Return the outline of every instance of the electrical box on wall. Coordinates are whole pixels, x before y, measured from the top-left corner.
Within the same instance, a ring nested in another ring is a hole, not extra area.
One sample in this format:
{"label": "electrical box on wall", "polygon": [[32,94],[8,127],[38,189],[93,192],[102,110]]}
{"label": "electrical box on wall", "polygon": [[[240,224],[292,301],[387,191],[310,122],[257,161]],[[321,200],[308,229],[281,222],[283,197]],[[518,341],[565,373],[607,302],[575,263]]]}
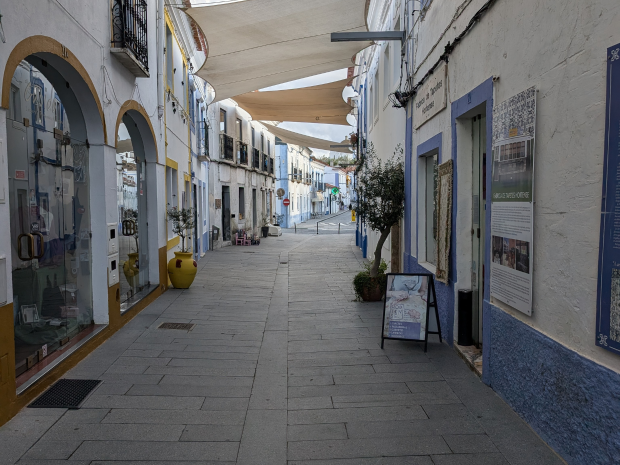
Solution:
{"label": "electrical box on wall", "polygon": [[115,254],[108,257],[109,262],[108,267],[108,282],[109,288],[119,283],[119,254]]}
{"label": "electrical box on wall", "polygon": [[118,238],[118,225],[115,223],[109,223],[107,226],[108,248],[108,255],[113,255],[119,253],[118,246],[119,243]]}

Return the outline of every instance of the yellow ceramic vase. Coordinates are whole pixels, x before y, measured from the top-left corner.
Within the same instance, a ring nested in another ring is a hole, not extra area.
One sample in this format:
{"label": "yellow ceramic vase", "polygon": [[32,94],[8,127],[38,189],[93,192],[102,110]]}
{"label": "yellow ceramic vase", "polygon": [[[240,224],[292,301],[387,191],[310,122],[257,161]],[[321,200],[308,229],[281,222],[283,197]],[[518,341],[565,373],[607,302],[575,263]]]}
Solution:
{"label": "yellow ceramic vase", "polygon": [[133,288],[137,287],[139,280],[139,270],[136,264],[139,258],[139,253],[129,253],[128,256],[129,260],[124,263],[123,267],[123,271],[129,285]]}
{"label": "yellow ceramic vase", "polygon": [[175,252],[175,257],[169,261],[168,270],[170,280],[173,286],[178,289],[188,289],[194,281],[197,271],[197,263],[194,261],[192,253]]}

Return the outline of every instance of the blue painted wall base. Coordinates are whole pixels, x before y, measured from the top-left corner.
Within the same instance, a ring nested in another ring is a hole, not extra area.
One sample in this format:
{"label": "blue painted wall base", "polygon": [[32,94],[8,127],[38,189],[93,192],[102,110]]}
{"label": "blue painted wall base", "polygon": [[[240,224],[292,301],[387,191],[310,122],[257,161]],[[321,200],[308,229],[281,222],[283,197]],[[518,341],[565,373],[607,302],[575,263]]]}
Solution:
{"label": "blue painted wall base", "polygon": [[490,334],[484,357],[487,362],[484,371],[490,382],[491,387],[553,448],[570,464],[606,465],[620,463],[620,375],[583,357],[521,322],[492,304],[485,302],[484,310],[486,329]]}

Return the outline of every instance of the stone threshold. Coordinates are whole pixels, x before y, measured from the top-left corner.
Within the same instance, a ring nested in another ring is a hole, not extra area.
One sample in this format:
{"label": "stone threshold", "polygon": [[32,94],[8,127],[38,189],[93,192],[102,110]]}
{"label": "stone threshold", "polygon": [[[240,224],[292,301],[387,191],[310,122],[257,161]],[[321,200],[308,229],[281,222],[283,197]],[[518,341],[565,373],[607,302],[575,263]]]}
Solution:
{"label": "stone threshold", "polygon": [[458,355],[465,361],[472,371],[480,377],[482,377],[483,368],[482,349],[478,348],[474,345],[468,346],[461,346],[454,342],[454,347]]}

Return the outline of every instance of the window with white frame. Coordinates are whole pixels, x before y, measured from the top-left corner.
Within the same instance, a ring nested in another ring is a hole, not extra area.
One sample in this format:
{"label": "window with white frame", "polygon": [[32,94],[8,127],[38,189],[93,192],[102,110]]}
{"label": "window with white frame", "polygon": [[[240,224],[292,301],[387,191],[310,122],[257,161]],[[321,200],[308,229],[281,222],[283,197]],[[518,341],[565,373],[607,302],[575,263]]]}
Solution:
{"label": "window with white frame", "polygon": [[436,265],[437,229],[436,199],[438,170],[438,156],[436,152],[424,158],[425,170],[425,194],[424,198],[425,228],[425,244],[426,262]]}
{"label": "window with white frame", "polygon": [[369,93],[369,97],[367,105],[368,113],[368,123],[371,129],[374,121],[373,103],[374,101],[374,84],[371,84]]}

